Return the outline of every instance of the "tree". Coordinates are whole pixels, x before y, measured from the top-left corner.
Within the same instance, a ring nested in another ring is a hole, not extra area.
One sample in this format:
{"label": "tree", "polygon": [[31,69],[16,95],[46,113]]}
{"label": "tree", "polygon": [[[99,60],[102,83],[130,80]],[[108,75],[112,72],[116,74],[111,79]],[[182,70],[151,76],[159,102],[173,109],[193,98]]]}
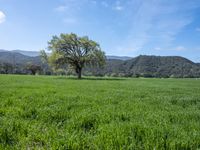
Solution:
{"label": "tree", "polygon": [[33,75],[34,75],[39,71],[41,71],[41,66],[30,63],[29,62],[26,66],[26,69],[32,72],[30,73]]}
{"label": "tree", "polygon": [[40,52],[40,56],[42,63],[41,62],[41,67],[43,71],[43,74],[50,75],[52,74],[52,71],[49,65],[48,66],[48,62],[47,59],[48,61],[48,56],[44,50],[41,50]]}
{"label": "tree", "polygon": [[3,63],[2,68],[5,74],[13,73],[13,68],[14,68],[12,64],[10,63],[5,63],[7,62]]}
{"label": "tree", "polygon": [[[49,63],[56,68],[60,68],[59,67],[64,65],[68,65],[74,69],[79,79],[81,79],[82,71],[85,65],[98,66],[103,66],[105,63],[105,58],[106,60],[105,54],[101,49],[99,44],[94,41],[89,39],[87,36],[82,37],[78,37],[76,34],[70,33],[72,34],[60,34],[60,36],[53,36],[52,40],[48,43],[48,48],[51,52],[50,56],[47,58]],[[44,58],[48,56],[44,54],[44,50],[40,53],[45,57],[42,58]]]}

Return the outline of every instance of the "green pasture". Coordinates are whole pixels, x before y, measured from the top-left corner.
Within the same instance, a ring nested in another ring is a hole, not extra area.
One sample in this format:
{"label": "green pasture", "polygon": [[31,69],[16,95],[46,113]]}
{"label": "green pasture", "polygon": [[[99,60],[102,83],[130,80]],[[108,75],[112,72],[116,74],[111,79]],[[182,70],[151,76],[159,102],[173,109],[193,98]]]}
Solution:
{"label": "green pasture", "polygon": [[74,78],[54,76],[29,76],[7,75],[0,75],[0,149],[59,149],[63,150],[67,149],[116,150],[188,150],[195,150],[200,149],[200,79],[148,79],[140,78],[136,79],[132,78],[85,78],[81,80]]}

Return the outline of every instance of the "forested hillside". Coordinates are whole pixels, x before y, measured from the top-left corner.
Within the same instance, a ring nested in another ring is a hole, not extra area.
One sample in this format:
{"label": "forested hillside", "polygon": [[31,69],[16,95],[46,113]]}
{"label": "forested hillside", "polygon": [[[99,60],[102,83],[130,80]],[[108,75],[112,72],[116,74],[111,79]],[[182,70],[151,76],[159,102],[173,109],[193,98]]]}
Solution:
{"label": "forested hillside", "polygon": [[[185,58],[177,56],[148,56],[142,55],[131,59],[130,57],[118,57],[114,56],[110,57],[107,57],[106,64],[103,68],[97,68],[85,67],[83,71],[84,75],[107,76],[133,77],[200,77],[200,63],[195,63]],[[74,73],[68,68],[64,67],[56,71],[51,69],[48,65],[42,62],[40,57],[38,56],[31,57],[31,56],[24,55],[18,52],[12,51],[0,51],[0,73],[5,74],[10,73],[17,74],[32,74],[31,69],[37,68],[36,72],[40,74],[67,74],[69,75]]]}

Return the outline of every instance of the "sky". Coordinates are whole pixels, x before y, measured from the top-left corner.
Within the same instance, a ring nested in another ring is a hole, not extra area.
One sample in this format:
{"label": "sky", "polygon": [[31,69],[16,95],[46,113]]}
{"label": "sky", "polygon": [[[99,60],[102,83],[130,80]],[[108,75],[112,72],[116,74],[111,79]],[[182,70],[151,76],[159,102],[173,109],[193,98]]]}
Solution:
{"label": "sky", "polygon": [[105,51],[107,55],[128,56],[134,57],[139,55],[182,56],[188,58],[196,62],[200,62],[200,0],[0,0],[0,49],[13,50],[17,49],[33,51],[37,51],[48,48],[47,42],[51,39],[53,35],[58,35],[61,33],[75,33],[81,36],[87,35],[91,39],[97,41],[100,45],[103,51]]}

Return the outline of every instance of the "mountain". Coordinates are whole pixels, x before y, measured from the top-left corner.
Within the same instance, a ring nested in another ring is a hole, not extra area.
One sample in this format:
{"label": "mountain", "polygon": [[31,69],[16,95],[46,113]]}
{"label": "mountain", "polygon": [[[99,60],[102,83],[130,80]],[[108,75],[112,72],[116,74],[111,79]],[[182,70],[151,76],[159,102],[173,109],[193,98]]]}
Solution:
{"label": "mountain", "polygon": [[27,56],[34,57],[41,55],[40,54],[40,52],[38,51],[32,51],[18,50],[8,50],[0,49],[0,52],[10,52],[19,53]]}
{"label": "mountain", "polygon": [[132,57],[124,56],[117,56],[107,55],[106,58],[109,59],[123,60],[128,60],[132,59]]}
{"label": "mountain", "polygon": [[91,68],[86,72],[92,72],[96,75],[120,76],[133,77],[178,77],[200,77],[200,65],[189,60],[183,57],[177,56],[152,56],[140,55],[140,56],[127,60],[108,59],[106,65],[103,69],[97,68],[93,69]]}
{"label": "mountain", "polygon": [[29,62],[31,62],[35,64],[40,64],[41,62],[41,60],[39,56],[33,57],[27,56],[17,52],[11,51],[5,51],[1,50],[0,53],[0,62],[15,64],[18,64],[23,65]]}
{"label": "mountain", "polygon": [[7,50],[0,49],[0,52],[5,52]]}
{"label": "mountain", "polygon": [[23,55],[31,57],[35,57],[40,55],[40,51],[33,51],[19,50],[8,50],[0,49],[0,52],[11,52],[23,54]]}
{"label": "mountain", "polygon": [[[135,58],[125,57],[111,56],[107,56],[106,64],[104,68],[98,68],[100,67],[93,68],[86,66],[83,71],[84,76],[85,75],[110,76],[114,76],[137,77],[200,77],[200,65],[199,63],[195,63],[183,57],[177,56],[153,56],[141,55]],[[0,71],[3,72],[1,67],[5,63],[9,63],[11,67],[12,66],[14,67],[21,68],[25,67],[27,63],[30,63],[44,67],[43,70],[48,70],[48,74],[52,74],[51,69],[49,69],[47,64],[42,64],[40,57],[38,55],[33,57],[37,53],[28,52],[30,56],[29,57],[27,53],[22,54],[23,51],[10,51],[0,50]]]}
{"label": "mountain", "polygon": [[38,51],[32,51],[18,50],[13,50],[13,52],[19,53],[27,56],[34,57],[41,55],[40,54],[40,52]]}
{"label": "mountain", "polygon": [[[42,64],[41,60],[39,56],[33,57],[28,56],[12,51],[8,51],[0,50],[0,74],[30,74],[31,72],[31,70],[29,66],[29,70],[28,68],[28,64],[30,66],[33,68],[34,67],[41,70],[40,67],[41,65],[45,70],[47,67],[47,65]],[[35,64],[31,66],[30,64]]]}
{"label": "mountain", "polygon": [[124,68],[120,71],[131,76],[135,76],[154,77],[195,77],[200,76],[200,69],[199,65],[185,58],[178,56],[148,56],[142,55],[130,60],[128,60],[126,61],[121,64],[120,68]]}
{"label": "mountain", "polygon": [[[0,49],[0,52],[6,52],[6,51],[10,52],[14,52],[22,54],[27,56],[34,57],[41,55],[40,54],[40,52],[38,51],[32,51],[18,50],[11,50],[11,51]],[[108,59],[112,59],[123,60],[127,60],[132,59],[132,57],[124,56],[115,56],[110,55],[106,56],[107,58]]]}

